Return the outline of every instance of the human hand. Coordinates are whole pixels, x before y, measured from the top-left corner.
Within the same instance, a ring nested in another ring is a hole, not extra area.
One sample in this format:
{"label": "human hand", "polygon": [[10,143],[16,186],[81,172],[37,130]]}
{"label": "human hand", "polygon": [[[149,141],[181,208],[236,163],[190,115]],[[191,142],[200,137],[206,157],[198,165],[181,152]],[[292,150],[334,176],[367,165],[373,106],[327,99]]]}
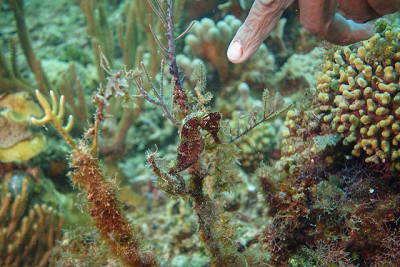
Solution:
{"label": "human hand", "polygon": [[[346,45],[370,38],[374,34],[371,25],[364,23],[384,15],[396,12],[400,6],[400,0],[299,0],[300,20],[305,29],[323,39],[338,45]],[[229,60],[233,63],[242,63],[255,53],[266,37],[275,26],[285,9],[290,6],[294,0],[256,0],[253,5],[245,22],[239,29],[228,48],[227,55]],[[346,15],[347,19],[336,12],[337,4]]]}

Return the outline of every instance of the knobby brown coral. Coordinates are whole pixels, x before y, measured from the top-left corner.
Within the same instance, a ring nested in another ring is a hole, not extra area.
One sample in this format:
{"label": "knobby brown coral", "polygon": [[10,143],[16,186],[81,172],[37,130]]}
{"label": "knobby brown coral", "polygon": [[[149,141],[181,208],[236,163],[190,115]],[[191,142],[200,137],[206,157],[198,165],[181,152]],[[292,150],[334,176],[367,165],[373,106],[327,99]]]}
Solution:
{"label": "knobby brown coral", "polygon": [[388,27],[384,32],[375,34],[369,41],[364,41],[361,46],[346,47],[337,49],[324,65],[323,72],[319,73],[317,90],[321,93],[317,96],[322,104],[321,110],[325,114],[322,119],[326,122],[330,122],[332,129],[341,134],[344,139],[343,144],[353,146],[351,154],[357,157],[367,154],[365,161],[390,166],[391,171],[400,171],[400,95],[399,88],[400,66],[400,30]]}

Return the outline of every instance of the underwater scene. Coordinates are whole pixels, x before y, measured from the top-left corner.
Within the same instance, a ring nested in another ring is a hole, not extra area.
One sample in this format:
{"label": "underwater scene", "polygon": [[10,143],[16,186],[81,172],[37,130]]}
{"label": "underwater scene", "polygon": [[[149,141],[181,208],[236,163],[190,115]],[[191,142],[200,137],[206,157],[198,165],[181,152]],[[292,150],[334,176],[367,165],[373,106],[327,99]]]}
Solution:
{"label": "underwater scene", "polygon": [[312,266],[400,266],[400,0],[349,1],[281,0],[0,0],[0,266],[90,266],[173,267],[276,266],[289,267]]}

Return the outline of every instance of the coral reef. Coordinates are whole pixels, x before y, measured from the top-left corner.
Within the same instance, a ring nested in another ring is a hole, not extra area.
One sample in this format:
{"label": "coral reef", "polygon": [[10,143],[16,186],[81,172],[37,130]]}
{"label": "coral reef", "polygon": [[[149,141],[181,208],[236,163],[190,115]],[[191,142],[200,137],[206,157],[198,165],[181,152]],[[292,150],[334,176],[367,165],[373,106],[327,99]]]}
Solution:
{"label": "coral reef", "polygon": [[398,29],[389,26],[380,33],[376,33],[371,39],[356,47],[345,47],[331,52],[331,56],[324,65],[323,71],[318,76],[318,83],[317,90],[321,92],[318,97],[322,104],[320,108],[324,114],[323,121],[331,123],[332,129],[338,132],[344,139],[342,144],[352,146],[351,155],[358,157],[366,155],[365,162],[369,162],[386,165],[389,170],[400,172],[400,148],[399,144],[400,138],[400,96],[398,92],[399,88],[400,66],[400,33]]}
{"label": "coral reef", "polygon": [[[282,142],[281,159],[272,167],[261,167],[257,171],[266,202],[269,207],[268,216],[273,221],[265,230],[262,242],[266,243],[269,251],[273,253],[272,262],[277,265],[287,263],[293,266],[327,266],[333,264],[340,264],[346,266],[382,266],[396,264],[395,256],[398,252],[391,242],[397,238],[399,211],[399,182],[394,163],[389,161],[390,153],[386,162],[370,160],[382,149],[382,141],[388,141],[391,147],[396,147],[396,135],[392,133],[386,137],[382,133],[386,130],[393,131],[392,125],[382,125],[388,118],[394,120],[397,107],[394,100],[398,89],[398,79],[391,86],[384,71],[394,74],[393,78],[397,79],[395,68],[397,63],[398,37],[394,36],[390,26],[385,26],[383,31],[362,44],[352,47],[332,47],[327,53],[327,60],[324,65],[323,73],[318,74],[318,88],[309,90],[304,98],[295,105],[293,110],[288,111],[283,134],[285,138]],[[362,123],[360,118],[365,115],[372,117],[380,128],[373,134],[363,133],[361,129],[367,127],[371,130],[372,124]],[[389,113],[384,115],[375,111],[380,107],[388,109]],[[383,104],[381,96],[386,93],[388,102]],[[375,149],[363,138],[377,143]],[[366,147],[364,153],[354,153],[357,147],[362,152],[362,146]],[[389,87],[395,87],[393,92],[383,90]],[[365,56],[361,58],[357,52],[364,52]],[[381,42],[382,46],[375,46],[376,42]],[[394,249],[388,254],[388,246]],[[373,103],[374,109],[367,109]]]}
{"label": "coral reef", "polygon": [[[381,20],[378,25],[386,24],[369,40],[357,45],[341,48],[333,46],[326,53],[327,60],[318,76],[318,84],[316,89],[310,89],[302,100],[298,100],[293,110],[289,110],[284,125],[288,128],[282,132],[285,138],[282,142],[281,159],[272,167],[260,167],[257,172],[269,211],[267,217],[272,219],[272,223],[265,229],[262,241],[273,254],[271,261],[275,264],[290,264],[290,266],[327,266],[333,264],[348,266],[381,266],[397,264],[395,258],[398,251],[392,241],[397,239],[399,211],[399,183],[396,167],[397,161],[393,156],[397,148],[396,134],[395,130],[397,105],[395,101],[398,88],[398,74],[395,69],[398,64],[399,42],[396,29]],[[390,144],[385,158],[378,157],[385,153],[383,144]],[[388,253],[388,247],[394,248]],[[389,111],[385,114],[381,114],[385,110]]]}
{"label": "coral reef", "polygon": [[[208,0],[166,1],[90,0],[70,1],[12,0],[1,3],[0,22],[0,180],[0,266],[7,258],[11,266],[174,266],[399,266],[399,178],[398,136],[399,54],[399,13],[375,22],[376,34],[371,40],[341,48],[321,41],[300,27],[296,3],[286,10],[279,24],[247,63],[234,65],[225,60],[229,41],[243,21],[250,1],[231,1],[216,8],[220,1]],[[40,108],[34,101],[35,87]],[[44,127],[31,127],[32,123]]]}
{"label": "coral reef", "polygon": [[280,161],[276,163],[275,167],[282,173],[292,173],[295,167],[314,163],[316,158],[330,164],[335,162],[335,160],[343,156],[343,150],[339,149],[335,149],[342,140],[339,134],[332,130],[329,124],[321,119],[322,115],[317,115],[314,106],[318,107],[316,97],[316,90],[309,90],[305,99],[301,100],[293,109],[288,111],[283,125],[288,128],[283,130],[282,134],[285,138],[281,143],[281,152],[282,156]]}

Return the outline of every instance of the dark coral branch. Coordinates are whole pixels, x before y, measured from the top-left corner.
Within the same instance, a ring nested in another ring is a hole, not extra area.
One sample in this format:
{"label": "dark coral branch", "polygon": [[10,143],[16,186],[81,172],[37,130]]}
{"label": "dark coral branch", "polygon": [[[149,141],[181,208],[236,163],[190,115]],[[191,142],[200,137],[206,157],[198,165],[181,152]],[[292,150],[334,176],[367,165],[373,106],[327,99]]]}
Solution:
{"label": "dark coral branch", "polygon": [[171,64],[170,73],[175,77],[176,81],[176,87],[177,87],[181,90],[183,90],[181,82],[180,75],[176,61],[175,44],[174,32],[173,17],[173,0],[168,1],[168,7],[167,11],[168,17],[168,26],[166,36],[168,40],[169,50],[168,52]]}
{"label": "dark coral branch", "polygon": [[[168,50],[163,46],[156,36],[151,25],[150,24],[150,29],[155,39],[159,45],[162,50],[168,53],[169,57],[170,74],[173,76],[174,89],[173,96],[173,103],[179,106],[182,113],[186,116],[190,114],[189,107],[187,103],[187,96],[185,91],[182,85],[184,81],[185,77],[179,78],[182,72],[180,71],[176,61],[175,44],[174,32],[173,17],[173,0],[169,0],[167,3],[167,11],[165,15],[158,0],[156,0],[158,8],[158,10],[154,5],[151,0],[148,1],[150,5],[159,18],[162,18],[162,21],[167,30],[166,34],[165,34],[168,40]],[[183,35],[188,31],[186,30]],[[164,17],[166,17],[164,21]]]}
{"label": "dark coral branch", "polygon": [[174,99],[175,103],[179,106],[184,114],[187,115],[189,114],[187,103],[187,98],[186,93],[182,86],[185,76],[181,80],[180,77],[181,73],[176,62],[175,43],[174,33],[173,18],[173,0],[168,0],[168,7],[167,11],[168,17],[168,26],[166,36],[168,40],[169,48],[168,52],[171,66],[170,71],[171,75],[173,75],[173,81],[175,85],[174,88]]}
{"label": "dark coral branch", "polygon": [[143,78],[139,75],[139,81],[135,80],[135,84],[140,94],[138,95],[134,95],[131,97],[138,98],[143,98],[145,99],[154,105],[160,106],[163,110],[164,112],[163,116],[169,119],[175,126],[180,127],[180,123],[175,119],[169,110],[164,101],[164,94],[163,90],[162,81],[161,80],[160,90],[159,94],[151,80],[150,76],[145,68],[143,63],[142,62],[142,67],[146,76],[146,77],[151,89],[158,100],[157,100],[153,98],[145,91],[144,86]]}

